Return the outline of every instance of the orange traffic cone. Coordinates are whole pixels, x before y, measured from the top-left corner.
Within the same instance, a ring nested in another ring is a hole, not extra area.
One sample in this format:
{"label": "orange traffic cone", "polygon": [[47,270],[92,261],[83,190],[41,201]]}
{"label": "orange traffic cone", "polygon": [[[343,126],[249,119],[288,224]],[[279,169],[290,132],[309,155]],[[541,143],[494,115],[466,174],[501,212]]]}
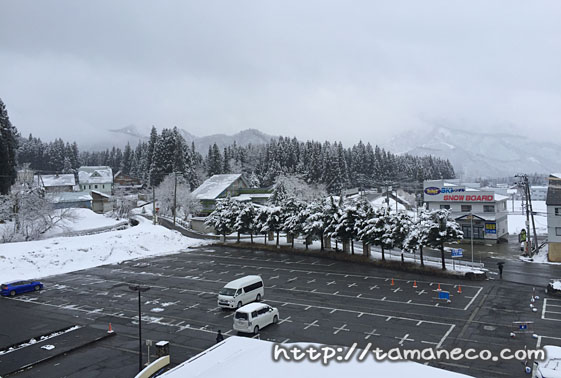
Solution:
{"label": "orange traffic cone", "polygon": [[417,288],[416,280],[414,280],[413,288]]}
{"label": "orange traffic cone", "polygon": [[109,325],[107,333],[113,333],[114,331],[112,330],[112,326],[110,322]]}
{"label": "orange traffic cone", "polygon": [[392,278],[391,282],[391,286],[394,286],[394,279]]}
{"label": "orange traffic cone", "polygon": [[440,283],[438,283],[438,287],[437,290],[440,291],[441,291],[441,287]]}
{"label": "orange traffic cone", "polygon": [[458,291],[457,292],[461,294],[462,292],[461,285],[458,285]]}

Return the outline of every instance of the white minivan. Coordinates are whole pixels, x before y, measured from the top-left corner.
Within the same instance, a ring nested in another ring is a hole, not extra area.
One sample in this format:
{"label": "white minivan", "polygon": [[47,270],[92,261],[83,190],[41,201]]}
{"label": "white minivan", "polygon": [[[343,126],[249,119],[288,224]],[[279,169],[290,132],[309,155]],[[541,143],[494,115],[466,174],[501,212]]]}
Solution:
{"label": "white minivan", "polygon": [[235,280],[228,283],[219,291],[217,303],[219,307],[230,308],[239,308],[248,303],[255,301],[260,301],[264,295],[264,285],[261,277],[257,275],[250,275]]}
{"label": "white minivan", "polygon": [[279,319],[279,314],[278,309],[263,303],[252,303],[235,310],[233,329],[240,332],[257,334],[263,328],[270,324],[277,324]]}

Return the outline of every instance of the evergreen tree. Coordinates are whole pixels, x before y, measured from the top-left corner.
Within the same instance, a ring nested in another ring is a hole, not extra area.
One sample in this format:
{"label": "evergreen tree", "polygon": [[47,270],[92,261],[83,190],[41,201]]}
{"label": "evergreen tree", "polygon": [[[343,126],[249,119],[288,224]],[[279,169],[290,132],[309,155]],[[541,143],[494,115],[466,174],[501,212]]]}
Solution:
{"label": "evergreen tree", "polygon": [[450,211],[445,209],[437,209],[429,212],[428,221],[426,225],[427,229],[427,244],[431,247],[440,249],[441,253],[442,269],[446,271],[444,248],[444,243],[455,242],[463,238],[463,233],[460,226],[454,219],[450,217]]}
{"label": "evergreen tree", "polygon": [[256,230],[256,226],[255,219],[256,213],[254,205],[250,202],[240,204],[239,209],[235,223],[233,228],[238,234],[238,243],[240,240],[240,233],[250,233],[251,243],[253,243],[253,235]]}
{"label": "evergreen tree", "polygon": [[152,176],[151,171],[152,164],[154,153],[155,147],[158,140],[158,134],[156,128],[152,126],[150,137],[147,148],[147,150],[142,163],[143,167],[143,181],[148,182],[150,186],[156,186],[155,177],[156,176]]}
{"label": "evergreen tree", "polygon": [[123,152],[123,155],[120,167],[121,172],[126,175],[130,175],[134,157],[133,152],[129,143],[127,143]]}
{"label": "evergreen tree", "polygon": [[18,134],[16,128],[11,123],[9,119],[6,107],[2,100],[0,98],[0,194],[5,195],[9,193],[10,188],[15,182],[17,176],[16,165],[17,138]]}

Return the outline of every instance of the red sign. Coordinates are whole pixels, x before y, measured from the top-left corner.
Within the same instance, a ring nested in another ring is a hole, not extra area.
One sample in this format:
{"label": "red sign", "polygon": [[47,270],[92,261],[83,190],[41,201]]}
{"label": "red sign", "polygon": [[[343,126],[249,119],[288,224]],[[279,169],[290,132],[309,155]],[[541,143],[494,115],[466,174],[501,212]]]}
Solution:
{"label": "red sign", "polygon": [[457,195],[444,195],[444,201],[451,201],[472,202],[493,202],[494,200],[494,196],[492,195],[468,195],[461,194]]}

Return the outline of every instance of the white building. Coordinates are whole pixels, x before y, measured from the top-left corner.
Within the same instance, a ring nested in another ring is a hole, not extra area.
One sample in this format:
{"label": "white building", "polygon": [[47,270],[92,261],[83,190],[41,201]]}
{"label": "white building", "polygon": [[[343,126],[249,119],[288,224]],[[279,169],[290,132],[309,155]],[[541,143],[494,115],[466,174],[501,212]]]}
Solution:
{"label": "white building", "polygon": [[464,240],[470,240],[473,227],[473,239],[481,241],[486,240],[498,241],[507,237],[508,233],[507,201],[509,197],[501,195],[489,190],[481,190],[464,185],[457,180],[429,180],[424,182],[423,195],[425,203],[429,209],[449,209],[453,218],[460,224],[464,233]]}
{"label": "white building", "polygon": [[80,190],[90,192],[93,190],[105,193],[111,195],[113,188],[113,175],[111,167],[106,166],[83,166],[78,169],[78,178]]}
{"label": "white building", "polygon": [[548,245],[548,256],[550,261],[561,262],[561,173],[558,173],[549,175],[549,183],[547,197],[546,201],[547,211]]}

